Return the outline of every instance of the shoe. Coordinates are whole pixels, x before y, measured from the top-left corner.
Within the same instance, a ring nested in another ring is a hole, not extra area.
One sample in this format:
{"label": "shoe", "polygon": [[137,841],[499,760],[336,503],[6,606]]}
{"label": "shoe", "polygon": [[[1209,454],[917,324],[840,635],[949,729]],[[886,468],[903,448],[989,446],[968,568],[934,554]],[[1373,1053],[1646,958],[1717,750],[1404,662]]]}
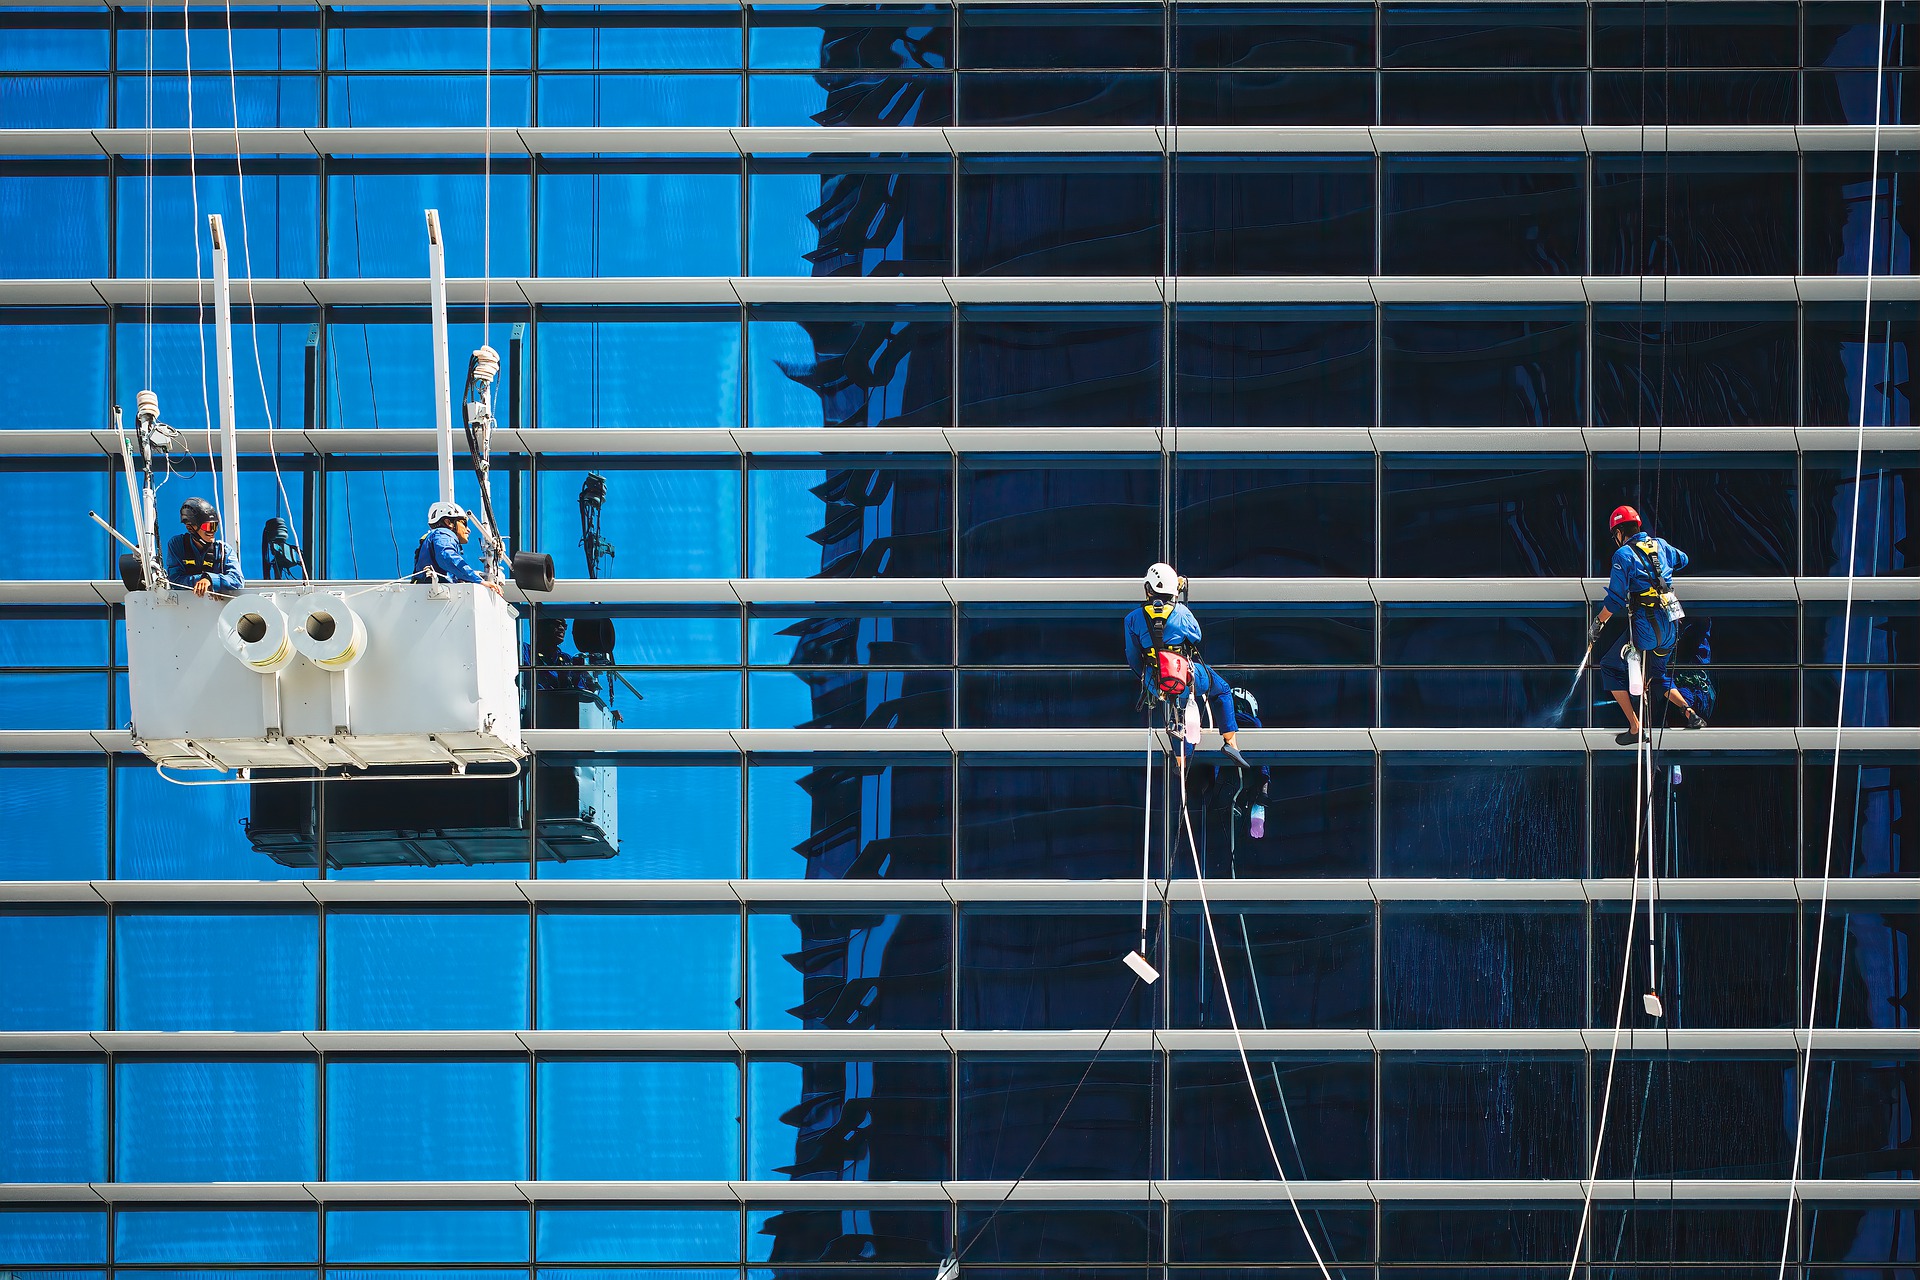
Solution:
{"label": "shoe", "polygon": [[1707,727],[1707,722],[1696,712],[1689,707],[1686,711],[1685,728],[1689,730],[1697,730]]}
{"label": "shoe", "polygon": [[1230,744],[1222,743],[1222,750],[1236,765],[1242,768],[1250,768],[1250,764],[1237,748]]}
{"label": "shoe", "polygon": [[1641,740],[1640,735],[1630,730],[1617,734],[1615,738],[1616,744],[1624,746],[1629,745],[1634,745]]}

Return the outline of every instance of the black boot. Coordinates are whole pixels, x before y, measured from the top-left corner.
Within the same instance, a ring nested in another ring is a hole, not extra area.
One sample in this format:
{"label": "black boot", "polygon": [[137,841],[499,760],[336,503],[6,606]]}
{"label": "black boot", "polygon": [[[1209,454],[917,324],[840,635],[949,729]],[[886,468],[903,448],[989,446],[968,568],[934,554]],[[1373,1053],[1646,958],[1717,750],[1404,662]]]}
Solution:
{"label": "black boot", "polygon": [[1640,736],[1630,729],[1617,734],[1615,740],[1618,745],[1624,746],[1637,744],[1641,740]]}
{"label": "black boot", "polygon": [[1222,742],[1222,751],[1240,768],[1251,768],[1249,763],[1236,746]]}
{"label": "black boot", "polygon": [[1690,707],[1685,710],[1685,729],[1694,730],[1706,728],[1708,723],[1695,711]]}

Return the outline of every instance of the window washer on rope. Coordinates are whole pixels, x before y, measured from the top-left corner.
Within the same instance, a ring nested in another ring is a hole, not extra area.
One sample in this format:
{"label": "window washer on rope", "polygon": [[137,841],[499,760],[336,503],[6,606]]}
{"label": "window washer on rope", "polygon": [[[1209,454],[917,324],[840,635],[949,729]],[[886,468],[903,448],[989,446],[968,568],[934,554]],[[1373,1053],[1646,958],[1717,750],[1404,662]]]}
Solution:
{"label": "window washer on rope", "polygon": [[1646,692],[1663,697],[1683,712],[1687,729],[1705,728],[1706,723],[1678,689],[1666,671],[1678,638],[1678,623],[1685,616],[1672,589],[1672,577],[1689,563],[1685,553],[1644,531],[1636,509],[1622,505],[1611,513],[1609,524],[1616,546],[1611,563],[1608,587],[1603,603],[1589,630],[1588,644],[1597,646],[1605,626],[1616,613],[1628,614],[1628,640],[1620,652],[1622,679],[1610,678],[1606,656],[1602,658],[1602,686],[1611,693],[1627,717],[1628,729],[1615,737],[1618,744],[1628,745],[1639,741],[1643,728],[1623,673],[1636,659],[1641,665]]}
{"label": "window washer on rope", "polygon": [[443,582],[465,582],[483,585],[498,595],[505,595],[498,583],[487,581],[466,560],[463,549],[470,536],[471,517],[457,503],[435,502],[428,511],[429,530],[417,542],[411,581],[418,583]]}
{"label": "window washer on rope", "polygon": [[[1129,666],[1143,681],[1142,706],[1167,702],[1176,725],[1182,723],[1190,699],[1196,694],[1214,705],[1225,752],[1241,767],[1250,767],[1236,746],[1238,723],[1230,684],[1199,658],[1202,631],[1195,615],[1178,599],[1187,584],[1169,564],[1155,563],[1144,576],[1146,603],[1127,614],[1124,622],[1125,650]],[[1183,737],[1179,758],[1184,761],[1192,756],[1196,743]]]}
{"label": "window washer on rope", "polygon": [[197,596],[206,597],[210,592],[231,595],[243,590],[243,579],[225,543],[218,538],[219,520],[214,507],[205,499],[193,497],[184,500],[179,516],[186,530],[169,539],[166,551],[166,573],[173,586],[190,589]]}
{"label": "window washer on rope", "polygon": [[[1711,620],[1690,618],[1680,624],[1678,641],[1668,660],[1668,675],[1690,708],[1704,724],[1712,719],[1714,712],[1715,689],[1709,672]],[[1596,664],[1602,691],[1614,695],[1629,688],[1628,654],[1632,642],[1623,639],[1618,643],[1610,641],[1603,646]]]}

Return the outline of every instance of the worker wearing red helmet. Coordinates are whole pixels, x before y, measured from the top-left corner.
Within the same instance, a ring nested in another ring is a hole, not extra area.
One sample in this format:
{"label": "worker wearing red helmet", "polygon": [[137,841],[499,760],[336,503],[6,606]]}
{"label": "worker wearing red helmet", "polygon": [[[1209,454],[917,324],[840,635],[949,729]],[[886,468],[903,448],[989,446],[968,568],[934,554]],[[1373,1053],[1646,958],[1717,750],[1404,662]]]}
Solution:
{"label": "worker wearing red helmet", "polygon": [[[1628,642],[1640,655],[1647,694],[1664,698],[1682,711],[1688,729],[1705,728],[1705,720],[1692,708],[1667,674],[1667,664],[1677,639],[1679,619],[1684,616],[1672,589],[1672,577],[1689,563],[1685,553],[1644,531],[1638,511],[1623,504],[1610,513],[1609,525],[1615,544],[1606,596],[1589,632],[1589,646],[1597,644],[1607,623],[1618,612],[1629,616]],[[1643,727],[1628,689],[1614,680],[1602,680],[1625,713],[1630,728],[1615,739],[1624,746],[1638,741]]]}

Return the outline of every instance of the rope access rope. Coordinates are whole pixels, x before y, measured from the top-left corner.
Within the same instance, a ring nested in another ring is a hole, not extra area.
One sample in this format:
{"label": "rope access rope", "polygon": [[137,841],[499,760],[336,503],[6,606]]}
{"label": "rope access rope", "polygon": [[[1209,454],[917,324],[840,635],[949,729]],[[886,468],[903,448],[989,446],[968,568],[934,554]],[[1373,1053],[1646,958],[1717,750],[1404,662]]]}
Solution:
{"label": "rope access rope", "polygon": [[[1803,1052],[1797,1051],[1794,1136],[1778,1273],[1779,1280],[1785,1279],[1794,1236],[1795,1210],[1804,1156],[1804,1135],[1831,884],[1831,866],[1835,831],[1856,580],[1861,499],[1864,482],[1864,461],[1872,324],[1872,304],[1880,174],[1881,136],[1884,118],[1887,29],[1887,0],[1879,0],[1876,34],[1875,103],[1869,181],[1869,209],[1854,480],[1848,541],[1834,740],[1819,905]],[[1876,493],[1876,512],[1882,499]]]}
{"label": "rope access rope", "polygon": [[[201,216],[198,202],[190,6],[192,0],[182,0],[182,26],[186,88],[186,137],[191,215],[191,237],[194,251],[196,296],[195,333],[203,423],[207,429],[206,443],[209,477],[218,476],[214,439],[215,426],[209,388],[206,346],[206,310],[204,264],[200,236]],[[228,539],[237,550],[240,530],[227,528],[227,514],[223,508],[224,496],[223,485],[211,484],[213,507]]]}

